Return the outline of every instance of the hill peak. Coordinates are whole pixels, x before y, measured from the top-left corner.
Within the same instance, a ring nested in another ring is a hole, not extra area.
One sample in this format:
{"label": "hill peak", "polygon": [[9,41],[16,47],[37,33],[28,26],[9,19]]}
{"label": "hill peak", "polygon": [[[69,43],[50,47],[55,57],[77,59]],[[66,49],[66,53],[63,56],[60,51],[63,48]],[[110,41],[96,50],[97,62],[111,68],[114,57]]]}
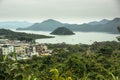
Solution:
{"label": "hill peak", "polygon": [[120,18],[116,17],[118,18],[114,18],[113,21],[120,21]]}
{"label": "hill peak", "polygon": [[59,27],[56,29],[51,33],[49,34],[58,35],[74,35],[76,33],[74,33],[69,29],[65,27]]}
{"label": "hill peak", "polygon": [[105,24],[109,22],[111,20],[103,19],[99,22],[101,24]]}
{"label": "hill peak", "polygon": [[48,19],[46,20],[45,20],[41,23],[62,23],[58,21],[53,19]]}
{"label": "hill peak", "polygon": [[110,21],[108,19],[102,19],[100,22]]}

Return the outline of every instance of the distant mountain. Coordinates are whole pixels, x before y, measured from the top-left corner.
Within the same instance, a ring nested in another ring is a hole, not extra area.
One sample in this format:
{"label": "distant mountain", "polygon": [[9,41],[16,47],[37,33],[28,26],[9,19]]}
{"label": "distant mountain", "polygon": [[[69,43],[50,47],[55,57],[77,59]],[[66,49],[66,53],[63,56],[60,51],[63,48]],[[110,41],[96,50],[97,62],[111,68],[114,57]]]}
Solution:
{"label": "distant mountain", "polygon": [[[117,29],[118,26],[120,26],[120,18],[116,18],[112,20],[111,20],[106,23],[102,24],[92,25],[88,23],[79,25],[74,25],[76,24],[72,25],[64,26],[74,31],[87,32],[102,32],[114,34],[118,34],[119,33]],[[101,24],[101,21],[100,22]]]}
{"label": "distant mountain", "polygon": [[88,23],[80,24],[81,25],[75,24],[68,24],[62,23],[52,19],[46,20],[40,23],[36,23],[29,27],[25,28],[20,28],[16,30],[33,30],[37,31],[35,30],[40,31],[52,31],[59,27],[62,27],[63,26],[73,31],[86,32],[104,32],[108,33],[117,34],[119,33],[117,29],[118,26],[120,26],[120,18],[116,18],[112,20],[110,20],[104,19],[100,21],[96,21]]}
{"label": "distant mountain", "polygon": [[72,32],[72,31],[65,27],[60,27],[56,29],[51,33],[49,34],[60,35],[71,35],[76,34]]}
{"label": "distant mountain", "polygon": [[25,28],[32,25],[33,23],[28,22],[24,21],[18,22],[20,21],[9,21],[5,22],[0,22],[0,28],[9,29],[24,28]]}
{"label": "distant mountain", "polygon": [[110,20],[104,19],[100,21],[95,21],[87,23],[90,25],[99,25],[108,23]]}
{"label": "distant mountain", "polygon": [[31,26],[27,28],[19,28],[16,30],[33,30],[38,31],[36,30],[40,31],[38,30],[43,31],[52,31],[57,28],[63,26],[64,26],[64,24],[55,20],[51,19],[47,19],[49,20],[46,20],[40,23],[36,23]]}

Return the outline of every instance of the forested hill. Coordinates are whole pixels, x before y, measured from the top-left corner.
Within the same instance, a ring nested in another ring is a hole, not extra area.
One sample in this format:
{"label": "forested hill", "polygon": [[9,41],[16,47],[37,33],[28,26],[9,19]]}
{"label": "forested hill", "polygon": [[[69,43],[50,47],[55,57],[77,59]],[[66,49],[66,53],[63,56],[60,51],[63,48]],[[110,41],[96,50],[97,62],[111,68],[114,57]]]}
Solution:
{"label": "forested hill", "polygon": [[13,40],[19,40],[24,41],[24,40],[29,42],[30,41],[37,39],[44,38],[52,38],[52,36],[41,35],[35,34],[31,34],[19,32],[15,32],[7,29],[0,29],[0,38],[5,38]]}
{"label": "forested hill", "polygon": [[73,35],[76,34],[72,32],[72,31],[65,27],[60,27],[56,29],[50,34],[59,35]]}

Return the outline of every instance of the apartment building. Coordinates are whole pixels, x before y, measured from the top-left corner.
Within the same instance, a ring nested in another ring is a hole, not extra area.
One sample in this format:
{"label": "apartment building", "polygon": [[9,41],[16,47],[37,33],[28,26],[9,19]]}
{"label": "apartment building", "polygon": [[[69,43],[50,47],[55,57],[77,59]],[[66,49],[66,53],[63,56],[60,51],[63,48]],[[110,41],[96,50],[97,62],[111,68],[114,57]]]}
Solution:
{"label": "apartment building", "polygon": [[28,46],[27,44],[20,44],[18,45],[14,45],[14,52],[21,55],[22,54],[26,54],[27,53],[26,48],[27,50]]}
{"label": "apartment building", "polygon": [[14,46],[10,45],[4,45],[1,47],[2,51],[3,56],[4,55],[8,54],[12,52],[14,52]]}

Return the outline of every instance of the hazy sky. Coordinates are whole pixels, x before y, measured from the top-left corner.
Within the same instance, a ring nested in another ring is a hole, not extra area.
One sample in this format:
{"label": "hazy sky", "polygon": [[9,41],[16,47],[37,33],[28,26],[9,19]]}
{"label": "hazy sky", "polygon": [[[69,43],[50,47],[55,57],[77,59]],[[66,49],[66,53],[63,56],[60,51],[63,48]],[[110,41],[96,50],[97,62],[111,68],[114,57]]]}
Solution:
{"label": "hazy sky", "polygon": [[10,21],[15,20],[33,21],[39,21],[39,22],[43,20],[51,18],[54,19],[65,22],[74,23],[80,23],[86,21],[99,20],[104,18],[111,19],[115,17],[120,17],[120,0],[0,0],[0,21],[7,20],[7,21],[10,20]]}

